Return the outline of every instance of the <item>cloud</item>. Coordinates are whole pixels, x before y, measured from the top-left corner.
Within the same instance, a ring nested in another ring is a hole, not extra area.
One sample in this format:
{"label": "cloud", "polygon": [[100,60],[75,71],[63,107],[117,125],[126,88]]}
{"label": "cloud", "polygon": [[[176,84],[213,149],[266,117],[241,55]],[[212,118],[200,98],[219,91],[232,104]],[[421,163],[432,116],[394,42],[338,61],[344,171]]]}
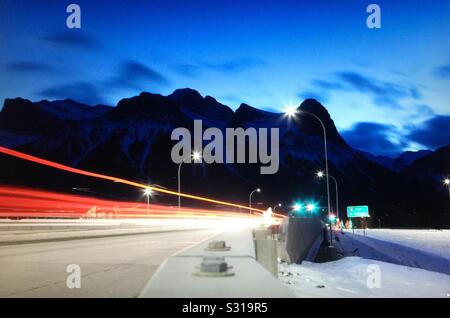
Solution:
{"label": "cloud", "polygon": [[337,90],[344,89],[345,87],[339,83],[332,82],[323,80],[319,80],[315,79],[317,80],[313,80],[313,85],[322,89],[333,90]]}
{"label": "cloud", "polygon": [[444,65],[436,68],[434,72],[437,77],[443,79],[450,79],[450,64],[446,65]]}
{"label": "cloud", "polygon": [[450,144],[450,116],[436,116],[432,118],[415,127],[411,127],[411,130],[408,136],[409,139],[413,141],[423,145],[431,149],[436,149],[440,147],[445,146]]}
{"label": "cloud", "polygon": [[410,86],[404,86],[392,82],[384,81],[368,77],[356,72],[340,72],[336,74],[340,79],[352,89],[356,90],[362,93],[369,93],[377,104],[389,107],[401,107],[398,103],[399,100],[405,98],[420,99],[420,92],[418,88]]}
{"label": "cloud", "polygon": [[101,48],[102,44],[96,39],[90,35],[78,30],[74,30],[56,34],[50,35],[42,37],[41,39],[49,43],[63,47],[69,47],[81,49],[96,50]]}
{"label": "cloud", "polygon": [[173,66],[173,69],[180,74],[189,77],[197,77],[201,71],[201,67],[197,65],[193,64],[177,64]]}
{"label": "cloud", "polygon": [[65,99],[69,98],[89,105],[104,104],[104,101],[98,88],[94,85],[84,82],[76,82],[68,84],[54,86],[44,89],[37,93],[44,98],[51,99]]}
{"label": "cloud", "polygon": [[260,59],[252,58],[243,58],[239,59],[231,60],[219,63],[203,63],[202,65],[207,68],[218,71],[225,72],[231,72],[231,73],[244,71],[268,65],[266,64],[268,63]]}
{"label": "cloud", "polygon": [[349,91],[367,94],[372,98],[374,103],[380,106],[391,108],[404,108],[400,105],[399,101],[406,98],[417,100],[421,99],[421,92],[417,87],[410,85],[404,85],[369,77],[357,72],[338,72],[334,74],[335,79],[332,81],[328,81],[317,79],[312,81],[313,87],[327,93],[331,91]]}
{"label": "cloud", "polygon": [[122,88],[142,89],[145,85],[149,84],[166,85],[170,83],[168,79],[160,73],[142,63],[132,60],[128,60],[123,62],[120,66],[118,74],[110,80],[105,82],[105,87]]}
{"label": "cloud", "polygon": [[20,73],[43,73],[52,72],[56,69],[44,63],[33,62],[25,61],[18,61],[20,62],[16,62],[8,63],[6,66],[7,69],[13,72]]}
{"label": "cloud", "polygon": [[[395,157],[402,153],[406,145],[398,131],[394,126],[369,122],[358,122],[351,129],[343,132],[342,135],[345,140],[353,147],[376,155],[381,155]],[[398,143],[393,141],[394,138],[399,139]]]}
{"label": "cloud", "polygon": [[174,70],[183,75],[191,77],[196,77],[205,69],[225,73],[237,73],[261,67],[268,65],[268,63],[263,60],[255,58],[242,58],[238,59],[230,60],[222,62],[214,63],[209,62],[195,63],[177,64],[173,66]]}

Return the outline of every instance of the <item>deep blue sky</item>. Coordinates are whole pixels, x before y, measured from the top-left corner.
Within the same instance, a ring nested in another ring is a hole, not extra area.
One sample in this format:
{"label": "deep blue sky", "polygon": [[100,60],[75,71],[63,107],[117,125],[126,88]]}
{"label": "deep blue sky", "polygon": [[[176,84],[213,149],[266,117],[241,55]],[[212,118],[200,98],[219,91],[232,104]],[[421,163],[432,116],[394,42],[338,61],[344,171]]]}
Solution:
{"label": "deep blue sky", "polygon": [[[122,98],[135,95],[142,91],[167,94],[177,88],[190,87],[213,97],[235,109],[243,102],[259,108],[280,112],[289,105],[299,105],[305,97],[315,97],[327,107],[339,130],[353,146],[376,154],[395,155],[404,150],[433,149],[450,143],[450,0],[428,1],[407,0],[371,1],[352,0],[330,1],[233,1],[229,0],[139,1],[40,1],[0,0],[0,99],[20,96],[34,100],[71,98],[90,104],[104,103],[114,105]],[[82,30],[66,29],[66,6],[71,3],[80,4],[82,12]],[[382,29],[371,30],[366,27],[366,6],[371,3],[380,4],[382,11]]]}

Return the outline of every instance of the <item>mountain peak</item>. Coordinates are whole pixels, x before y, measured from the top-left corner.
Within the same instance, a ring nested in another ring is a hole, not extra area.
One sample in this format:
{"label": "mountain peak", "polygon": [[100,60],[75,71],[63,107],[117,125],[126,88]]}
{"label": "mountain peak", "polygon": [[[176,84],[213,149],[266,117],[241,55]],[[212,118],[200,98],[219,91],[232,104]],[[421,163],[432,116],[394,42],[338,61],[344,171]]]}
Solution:
{"label": "mountain peak", "polygon": [[300,105],[298,108],[299,110],[307,112],[314,114],[320,118],[325,124],[325,121],[330,121],[331,117],[329,113],[325,107],[318,101],[315,99],[305,99]]}
{"label": "mountain peak", "polygon": [[189,88],[184,88],[180,89],[176,89],[173,93],[168,96],[169,98],[174,99],[178,101],[180,100],[187,101],[198,101],[203,99],[202,95],[196,90]]}
{"label": "mountain peak", "polygon": [[[325,127],[327,135],[327,139],[331,142],[335,144],[343,146],[348,147],[348,145],[338,132],[333,120],[332,120],[330,115],[326,108],[319,102],[315,99],[305,99],[300,105],[297,109],[301,111],[315,115],[322,121]],[[305,113],[305,120],[301,122],[301,129],[307,133],[317,135],[322,135],[323,133],[317,119],[313,118]]]}
{"label": "mountain peak", "polygon": [[180,105],[184,109],[195,113],[201,115],[205,116],[209,116],[214,119],[220,119],[229,118],[233,115],[233,111],[227,106],[220,103],[214,98],[210,96],[203,97],[199,92],[193,89],[187,88],[182,89],[177,89],[171,94],[167,96],[169,99],[174,101]]}

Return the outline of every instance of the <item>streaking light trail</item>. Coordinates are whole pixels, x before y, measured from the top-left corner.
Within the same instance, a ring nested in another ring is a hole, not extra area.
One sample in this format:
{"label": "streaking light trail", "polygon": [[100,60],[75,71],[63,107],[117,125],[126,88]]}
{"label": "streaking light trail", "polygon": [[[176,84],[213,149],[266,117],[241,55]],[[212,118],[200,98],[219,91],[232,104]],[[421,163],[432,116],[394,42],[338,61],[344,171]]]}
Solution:
{"label": "streaking light trail", "polygon": [[[79,169],[68,166],[30,155],[0,146],[0,153],[1,153],[18,158],[43,165],[73,173],[114,182],[121,183],[140,188],[167,194],[172,195],[208,202],[253,211],[260,213],[266,212],[263,210],[223,201],[208,198],[174,191],[151,186],[124,179]],[[273,215],[277,217],[283,217],[283,215],[274,213]]]}
{"label": "streaking light trail", "polygon": [[183,208],[178,212],[178,208],[152,204],[147,209],[147,204],[132,202],[107,200],[68,194],[57,193],[49,191],[31,189],[20,187],[13,187],[0,185],[0,217],[28,217],[85,218],[89,219],[100,218],[156,218],[161,219],[167,218],[212,219],[223,219],[238,218],[257,219],[261,216],[233,212],[204,209]]}

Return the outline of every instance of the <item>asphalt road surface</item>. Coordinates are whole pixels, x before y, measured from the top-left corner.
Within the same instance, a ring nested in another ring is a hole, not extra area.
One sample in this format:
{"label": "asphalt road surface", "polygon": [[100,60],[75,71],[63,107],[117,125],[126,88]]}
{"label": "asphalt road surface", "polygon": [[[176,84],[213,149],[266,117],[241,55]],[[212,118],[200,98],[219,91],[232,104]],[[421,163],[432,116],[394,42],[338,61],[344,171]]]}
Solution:
{"label": "asphalt road surface", "polygon": [[[14,245],[0,246],[0,297],[136,297],[160,265],[167,257],[180,250],[200,242],[216,234],[218,230],[194,230],[190,231],[181,231],[92,239],[85,239]],[[81,288],[68,288],[66,282],[71,273],[66,272],[67,267],[72,264],[80,265],[81,275]]]}

